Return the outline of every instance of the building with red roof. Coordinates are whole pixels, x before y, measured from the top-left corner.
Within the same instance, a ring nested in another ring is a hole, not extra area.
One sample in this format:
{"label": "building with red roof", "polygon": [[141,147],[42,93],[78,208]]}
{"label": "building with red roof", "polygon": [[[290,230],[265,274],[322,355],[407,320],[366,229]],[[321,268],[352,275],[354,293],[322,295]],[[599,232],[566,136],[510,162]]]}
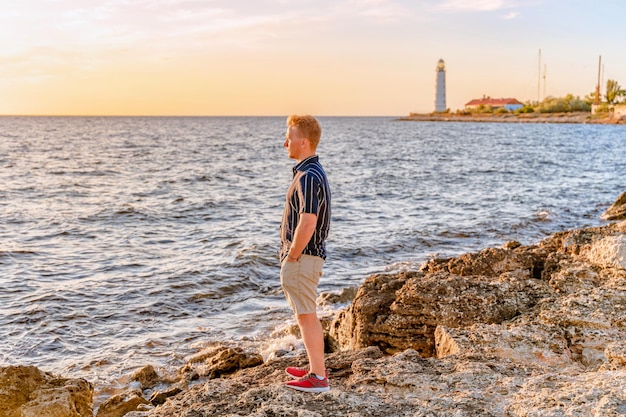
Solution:
{"label": "building with red roof", "polygon": [[524,104],[514,98],[496,98],[486,97],[484,95],[482,99],[474,99],[465,104],[465,109],[477,109],[482,106],[482,108],[490,107],[495,110],[500,108],[504,108],[509,111],[513,111],[522,107]]}

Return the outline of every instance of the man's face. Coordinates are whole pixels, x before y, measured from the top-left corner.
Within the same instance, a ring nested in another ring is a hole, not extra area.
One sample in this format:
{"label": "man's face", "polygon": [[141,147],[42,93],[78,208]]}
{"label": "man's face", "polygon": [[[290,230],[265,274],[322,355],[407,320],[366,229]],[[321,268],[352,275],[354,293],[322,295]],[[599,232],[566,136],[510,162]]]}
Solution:
{"label": "man's face", "polygon": [[289,126],[286,133],[285,138],[284,146],[287,150],[289,158],[298,160],[302,152],[305,138],[300,138],[296,127]]}

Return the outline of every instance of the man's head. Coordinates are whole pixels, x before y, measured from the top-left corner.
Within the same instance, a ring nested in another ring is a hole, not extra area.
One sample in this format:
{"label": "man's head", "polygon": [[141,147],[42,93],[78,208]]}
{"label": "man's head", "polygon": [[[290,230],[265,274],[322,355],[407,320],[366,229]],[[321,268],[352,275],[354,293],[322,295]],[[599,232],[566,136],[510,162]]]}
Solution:
{"label": "man's head", "polygon": [[287,118],[286,126],[288,127],[284,146],[288,151],[289,157],[300,161],[310,156],[314,155],[321,136],[321,128],[318,122],[313,116],[307,115],[302,116],[298,115],[292,115]]}

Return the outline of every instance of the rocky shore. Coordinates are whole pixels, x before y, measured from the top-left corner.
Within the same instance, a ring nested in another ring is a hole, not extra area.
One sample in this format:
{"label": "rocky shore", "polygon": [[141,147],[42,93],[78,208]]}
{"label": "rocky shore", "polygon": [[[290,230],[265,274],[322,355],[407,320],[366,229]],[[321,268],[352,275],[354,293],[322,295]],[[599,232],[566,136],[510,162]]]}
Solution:
{"label": "rocky shore", "polygon": [[[625,192],[603,216],[612,223],[601,226],[556,233],[536,245],[523,246],[518,241],[449,259],[430,259],[418,271],[372,275],[359,287],[352,303],[326,324],[329,374],[332,388],[328,393],[308,394],[283,388],[285,366],[306,365],[304,353],[264,358],[259,353],[234,346],[215,346],[197,353],[176,375],[159,375],[149,364],[129,377],[129,390],[98,405],[97,417],[321,416],[626,416],[626,204]],[[0,417],[93,417],[93,387],[87,380],[58,378],[31,366],[0,367]],[[327,294],[322,299],[331,303],[334,297]]]}
{"label": "rocky shore", "polygon": [[411,113],[408,117],[403,117],[397,120],[404,121],[474,122],[509,123],[563,123],[586,124],[626,124],[626,118],[614,118],[609,115],[593,115],[588,112],[569,112],[565,113],[526,113],[522,114],[506,113],[499,114],[495,113],[491,114],[485,113],[470,114],[440,113],[421,114]]}

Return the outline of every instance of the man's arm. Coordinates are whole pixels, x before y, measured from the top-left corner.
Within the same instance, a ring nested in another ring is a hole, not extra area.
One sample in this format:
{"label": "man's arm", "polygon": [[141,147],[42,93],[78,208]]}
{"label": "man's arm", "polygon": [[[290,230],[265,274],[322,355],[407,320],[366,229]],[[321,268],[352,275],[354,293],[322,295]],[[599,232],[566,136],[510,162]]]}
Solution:
{"label": "man's arm", "polygon": [[287,257],[287,262],[294,262],[298,260],[307,244],[308,244],[315,231],[317,223],[317,215],[312,213],[301,213],[299,221],[294,233],[292,244]]}

